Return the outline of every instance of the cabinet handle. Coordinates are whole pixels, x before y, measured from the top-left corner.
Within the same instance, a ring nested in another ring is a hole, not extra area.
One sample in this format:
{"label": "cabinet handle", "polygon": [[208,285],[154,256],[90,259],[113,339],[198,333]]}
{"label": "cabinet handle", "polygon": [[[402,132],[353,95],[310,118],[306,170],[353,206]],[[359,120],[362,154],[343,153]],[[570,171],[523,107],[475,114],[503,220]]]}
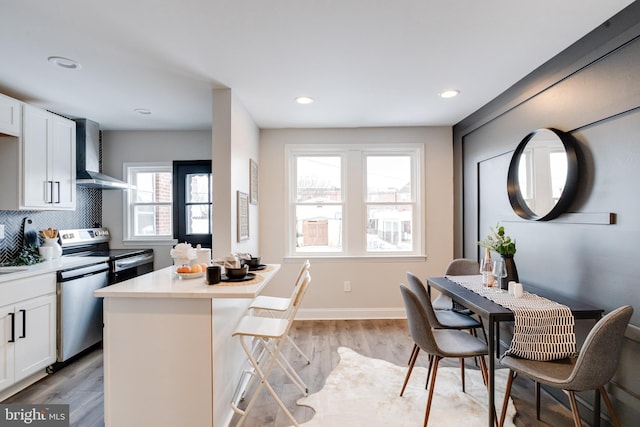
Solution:
{"label": "cabinet handle", "polygon": [[20,311],[22,314],[22,335],[17,338],[26,338],[26,311],[25,309],[21,309]]}
{"label": "cabinet handle", "polygon": [[60,202],[61,197],[60,196],[61,185],[60,181],[55,181],[55,182],[57,186],[57,196],[58,194],[57,201],[55,203],[59,204]]}
{"label": "cabinet handle", "polygon": [[8,313],[11,318],[11,338],[7,341],[10,343],[16,342],[15,341],[15,313]]}
{"label": "cabinet handle", "polygon": [[53,203],[53,181],[47,181],[47,183],[49,187],[49,199],[45,202],[48,203]]}

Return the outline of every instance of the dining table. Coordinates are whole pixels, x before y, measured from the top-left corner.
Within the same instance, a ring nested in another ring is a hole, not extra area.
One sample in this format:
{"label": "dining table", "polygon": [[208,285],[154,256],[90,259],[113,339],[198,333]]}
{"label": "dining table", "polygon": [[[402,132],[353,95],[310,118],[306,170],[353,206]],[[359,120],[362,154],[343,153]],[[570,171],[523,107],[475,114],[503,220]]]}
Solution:
{"label": "dining table", "polygon": [[[488,320],[487,342],[489,353],[488,368],[489,372],[488,387],[488,426],[493,427],[495,420],[495,414],[492,409],[495,405],[495,380],[496,360],[501,356],[500,341],[500,323],[514,321],[514,312],[508,308],[500,305],[447,277],[428,277],[427,282],[428,290],[435,289],[441,293],[448,296],[457,303],[467,308],[482,318]],[[597,322],[602,316],[604,310],[572,299],[549,290],[525,284],[526,291],[567,306],[571,311],[575,319],[589,319]],[[597,390],[594,400],[594,408],[593,427],[599,427],[600,421],[600,396]],[[495,292],[501,292],[497,287]]]}

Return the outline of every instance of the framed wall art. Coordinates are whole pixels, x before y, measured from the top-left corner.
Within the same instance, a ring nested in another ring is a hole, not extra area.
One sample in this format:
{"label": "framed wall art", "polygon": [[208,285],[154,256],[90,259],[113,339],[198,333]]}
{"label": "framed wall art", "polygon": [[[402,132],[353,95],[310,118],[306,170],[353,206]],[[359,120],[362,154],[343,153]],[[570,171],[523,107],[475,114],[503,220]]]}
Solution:
{"label": "framed wall art", "polygon": [[258,164],[254,160],[250,159],[249,172],[250,170],[250,203],[254,205],[258,203]]}
{"label": "framed wall art", "polygon": [[237,235],[238,241],[246,240],[249,239],[249,198],[248,194],[238,191],[237,194]]}

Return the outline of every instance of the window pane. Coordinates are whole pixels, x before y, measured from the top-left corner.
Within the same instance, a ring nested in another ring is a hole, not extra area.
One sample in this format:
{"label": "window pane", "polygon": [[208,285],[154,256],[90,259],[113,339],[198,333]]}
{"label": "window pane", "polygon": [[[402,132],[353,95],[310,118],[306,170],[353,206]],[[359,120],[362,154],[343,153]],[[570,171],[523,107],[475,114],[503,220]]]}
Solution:
{"label": "window pane", "polygon": [[203,202],[209,202],[211,196],[210,194],[211,174],[187,174],[185,178],[186,193],[186,203]]}
{"label": "window pane", "polygon": [[167,236],[172,235],[172,221],[171,206],[134,206],[134,221],[133,228],[135,236]]}
{"label": "window pane", "polygon": [[387,205],[379,206],[367,206],[367,251],[412,251],[412,228],[413,210],[411,205],[401,205],[391,206]]}
{"label": "window pane", "polygon": [[567,157],[565,152],[554,152],[549,153],[549,157],[551,176],[552,196],[556,203],[562,194],[566,180],[567,174]]}
{"label": "window pane", "polygon": [[134,191],[134,202],[139,203],[165,202],[170,204],[172,201],[172,173],[168,172],[138,172],[133,175],[133,184],[137,187]]}
{"label": "window pane", "polygon": [[301,156],[296,158],[296,202],[340,202],[342,199],[341,186],[341,158],[338,156]]}
{"label": "window pane", "polygon": [[398,156],[387,156],[369,155],[366,159],[366,165],[367,201],[372,202],[408,202],[412,201],[411,177],[411,157],[406,155]]}
{"label": "window pane", "polygon": [[298,205],[296,208],[296,252],[338,252],[342,250],[342,206],[338,205]]}
{"label": "window pane", "polygon": [[186,216],[187,234],[210,234],[210,204],[199,204],[197,205],[190,205],[186,206]]}

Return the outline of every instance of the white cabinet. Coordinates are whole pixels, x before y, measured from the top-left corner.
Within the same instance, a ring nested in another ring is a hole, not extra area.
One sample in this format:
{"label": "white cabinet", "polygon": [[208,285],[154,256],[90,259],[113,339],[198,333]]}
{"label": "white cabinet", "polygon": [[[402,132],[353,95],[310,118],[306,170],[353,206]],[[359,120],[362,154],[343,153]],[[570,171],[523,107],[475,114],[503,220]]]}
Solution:
{"label": "white cabinet", "polygon": [[15,136],[19,136],[21,132],[21,102],[7,96],[0,94],[0,134],[3,134]]}
{"label": "white cabinet", "polygon": [[0,308],[0,391],[5,389],[38,372],[44,372],[45,368],[56,361],[56,281],[55,274],[46,274],[18,280],[0,283],[0,300],[4,304]]}
{"label": "white cabinet", "polygon": [[37,108],[24,104],[23,119],[22,152],[23,169],[22,176],[22,198],[21,209],[54,210],[75,210],[76,200],[75,173],[76,151],[76,129],[75,122]]}

